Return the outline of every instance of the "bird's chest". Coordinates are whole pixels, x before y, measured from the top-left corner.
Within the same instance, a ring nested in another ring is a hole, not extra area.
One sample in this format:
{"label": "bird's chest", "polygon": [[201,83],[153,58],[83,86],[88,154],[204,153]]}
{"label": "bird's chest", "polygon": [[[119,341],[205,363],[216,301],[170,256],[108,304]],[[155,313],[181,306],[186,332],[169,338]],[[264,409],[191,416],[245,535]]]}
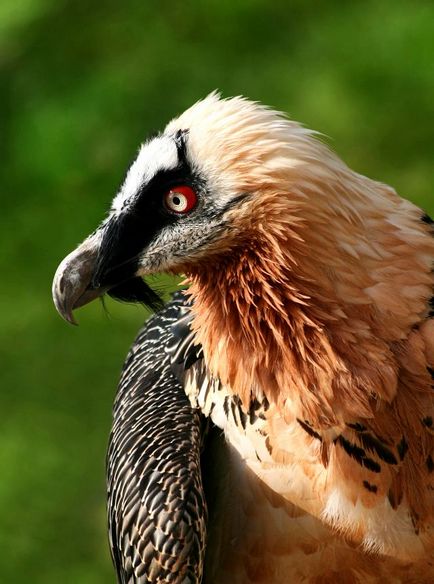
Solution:
{"label": "bird's chest", "polygon": [[[209,513],[207,547],[204,575],[204,584],[248,584],[255,582],[266,584],[281,584],[303,582],[310,582],[310,577],[321,574],[320,561],[327,543],[334,540],[333,534],[311,515],[296,507],[272,490],[251,471],[237,450],[228,443],[222,434],[212,436],[212,445],[207,450],[207,461],[205,482]],[[315,564],[309,563],[308,556]]]}
{"label": "bird's chest", "polygon": [[[402,584],[410,581],[411,566],[391,559],[385,559],[375,555],[368,556],[357,546],[352,545],[316,517],[277,492],[258,476],[258,468],[241,454],[253,455],[251,448],[238,438],[237,447],[231,444],[232,427],[225,435],[215,430],[208,444],[205,483],[209,514],[205,563],[203,584],[250,584],[254,582],[265,584],[382,584]],[[270,475],[279,475],[280,489],[295,490],[290,473],[281,465],[274,464],[270,469]],[[418,584],[426,584],[433,581],[434,572],[423,572],[423,568],[418,568]]]}
{"label": "bird's chest", "polygon": [[[229,581],[239,584],[250,582],[281,584],[288,582],[317,582],[320,576],[325,578],[320,582],[408,582],[408,558],[400,549],[406,547],[415,556],[419,555],[420,543],[403,509],[397,513],[384,505],[374,508],[366,508],[360,503],[350,504],[342,494],[339,485],[333,485],[332,475],[320,460],[321,442],[309,434],[298,418],[282,417],[278,411],[264,400],[254,400],[246,411],[236,396],[218,382],[190,377],[185,386],[192,403],[210,417],[217,428],[223,430],[224,438],[216,456],[207,449],[208,469],[215,468],[209,481],[214,484],[210,495],[211,519],[209,525],[210,551],[207,556],[209,582],[216,583]],[[389,547],[393,551],[382,556],[365,556],[364,539]],[[338,525],[328,522],[327,512],[341,518],[348,537],[343,537],[344,530]],[[387,554],[399,559],[385,558]]]}
{"label": "bird's chest", "polygon": [[193,406],[199,408],[219,428],[223,430],[226,441],[236,453],[242,467],[248,469],[256,479],[262,481],[275,493],[281,495],[289,501],[316,515],[320,514],[322,505],[321,496],[326,478],[325,468],[318,462],[319,445],[306,439],[305,433],[296,418],[283,420],[277,409],[264,398],[253,399],[248,409],[243,407],[240,400],[216,380],[203,379],[202,383],[197,383],[198,379],[193,372],[184,386]]}

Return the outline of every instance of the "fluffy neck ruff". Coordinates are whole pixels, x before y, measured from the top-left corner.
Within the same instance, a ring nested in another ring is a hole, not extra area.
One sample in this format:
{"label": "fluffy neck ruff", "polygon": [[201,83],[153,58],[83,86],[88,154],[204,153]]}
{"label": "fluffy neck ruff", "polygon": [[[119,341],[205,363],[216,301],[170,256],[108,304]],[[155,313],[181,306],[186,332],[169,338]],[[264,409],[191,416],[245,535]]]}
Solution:
{"label": "fluffy neck ruff", "polygon": [[212,257],[185,268],[191,285],[188,292],[193,301],[193,326],[211,374],[220,378],[247,406],[254,397],[264,395],[283,410],[325,428],[340,425],[353,419],[374,417],[383,401],[390,402],[396,394],[401,351],[411,328],[423,318],[433,286],[430,261],[433,253],[433,239],[420,219],[421,211],[397,196],[392,189],[354,173],[343,165],[328,173],[324,172],[288,192],[283,189],[288,177],[282,176],[283,184],[277,189],[267,185],[231,217],[231,225]]}

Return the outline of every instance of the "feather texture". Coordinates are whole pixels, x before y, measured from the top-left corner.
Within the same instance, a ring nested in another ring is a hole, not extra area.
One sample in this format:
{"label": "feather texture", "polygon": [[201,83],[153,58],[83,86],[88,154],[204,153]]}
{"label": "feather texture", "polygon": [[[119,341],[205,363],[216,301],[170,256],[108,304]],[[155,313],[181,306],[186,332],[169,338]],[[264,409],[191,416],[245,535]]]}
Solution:
{"label": "feather texture", "polygon": [[[108,462],[110,542],[121,582],[235,583],[428,583],[434,581],[434,232],[432,219],[388,186],[353,172],[310,131],[275,111],[242,98],[223,100],[213,93],[170,122],[162,134],[143,145],[113,205],[109,218],[58,269],[53,288],[57,308],[66,319],[72,321],[72,309],[107,291],[122,299],[157,301],[137,277],[162,271],[185,274],[187,289],[144,328],[127,359],[116,402]],[[173,214],[161,203],[170,188],[188,183],[196,201],[190,213]],[[206,437],[204,418],[211,429]],[[210,514],[207,522],[205,497]]]}
{"label": "feather texture", "polygon": [[160,314],[150,319],[137,338],[126,360],[114,409],[114,420],[107,460],[109,527],[109,535],[113,558],[120,584],[143,584],[161,582],[170,582],[182,584],[198,584],[202,579],[206,531],[206,509],[200,469],[200,457],[202,425],[198,411],[192,411],[181,387],[170,371],[170,361],[164,350],[171,336],[170,326],[179,316],[181,302],[178,298]]}
{"label": "feather texture", "polygon": [[[206,372],[191,373],[185,389],[221,429],[255,474],[273,490],[322,521],[363,550],[393,557],[400,561],[425,562],[433,556],[433,481],[434,437],[433,366],[434,320],[430,317],[434,283],[434,241],[432,225],[419,208],[399,197],[392,188],[353,172],[308,131],[261,106],[238,99],[218,101],[213,97],[192,107],[172,124],[190,126],[190,146],[196,157],[219,171],[216,179],[224,192],[247,192],[247,198],[229,213],[229,227],[201,260],[185,262],[195,344],[202,347]],[[255,400],[269,403],[260,431],[244,428],[216,408],[222,392],[229,398],[240,400],[246,416]],[[204,380],[207,376],[213,403],[202,401]],[[258,433],[266,437],[266,457],[257,443]],[[212,143],[202,140],[203,126],[213,138]],[[208,116],[202,127],[201,116]]]}

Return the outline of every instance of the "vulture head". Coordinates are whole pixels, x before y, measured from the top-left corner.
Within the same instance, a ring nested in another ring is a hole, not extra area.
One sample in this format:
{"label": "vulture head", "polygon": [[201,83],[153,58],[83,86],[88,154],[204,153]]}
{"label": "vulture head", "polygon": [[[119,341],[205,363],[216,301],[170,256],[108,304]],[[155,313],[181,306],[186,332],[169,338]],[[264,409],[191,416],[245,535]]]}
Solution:
{"label": "vulture head", "polygon": [[390,351],[390,343],[399,343],[425,314],[433,285],[431,270],[433,239],[427,237],[428,226],[417,207],[397,196],[393,188],[353,172],[309,130],[272,109],[240,97],[224,99],[213,93],[170,122],[161,134],[143,143],[102,225],[60,264],[53,282],[53,295],[58,312],[73,323],[73,310],[106,293],[120,299],[157,307],[160,299],[142,279],[146,275],[165,272],[187,275],[194,317],[192,327],[204,351],[208,368],[245,401],[261,387],[268,396],[289,394],[281,388],[295,386],[305,414],[311,419],[322,418],[335,425],[344,408],[350,415],[369,415],[377,396],[390,401],[396,393],[397,368]]}
{"label": "vulture head", "polygon": [[53,282],[53,296],[58,311],[66,320],[73,322],[72,311],[105,293],[124,300],[141,301],[152,306],[158,303],[158,296],[141,280],[143,276],[160,272],[191,273],[205,271],[208,265],[226,263],[240,250],[263,248],[264,240],[282,231],[285,239],[302,240],[299,232],[308,215],[306,195],[315,196],[315,181],[324,180],[326,174],[347,170],[338,167],[326,148],[313,138],[313,133],[271,109],[239,97],[223,100],[213,93],[170,122],[163,132],[142,144],[120,190],[114,198],[108,216],[96,231],[92,234],[60,264]]}

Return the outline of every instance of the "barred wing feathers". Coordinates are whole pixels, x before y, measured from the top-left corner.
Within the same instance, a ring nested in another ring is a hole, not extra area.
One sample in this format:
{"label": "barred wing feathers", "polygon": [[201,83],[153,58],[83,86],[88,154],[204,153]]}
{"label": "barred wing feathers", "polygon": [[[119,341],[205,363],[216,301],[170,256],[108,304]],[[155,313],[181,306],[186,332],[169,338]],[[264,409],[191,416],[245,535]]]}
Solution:
{"label": "barred wing feathers", "polygon": [[113,559],[120,584],[145,584],[151,582],[169,582],[187,584],[198,584],[202,578],[206,527],[206,509],[200,469],[200,457],[202,426],[199,411],[193,411],[180,384],[171,372],[169,357],[165,350],[171,335],[170,327],[179,316],[181,300],[177,297],[160,313],[152,317],[139,334],[130,351],[124,367],[114,408],[114,419],[107,460],[109,535]]}

